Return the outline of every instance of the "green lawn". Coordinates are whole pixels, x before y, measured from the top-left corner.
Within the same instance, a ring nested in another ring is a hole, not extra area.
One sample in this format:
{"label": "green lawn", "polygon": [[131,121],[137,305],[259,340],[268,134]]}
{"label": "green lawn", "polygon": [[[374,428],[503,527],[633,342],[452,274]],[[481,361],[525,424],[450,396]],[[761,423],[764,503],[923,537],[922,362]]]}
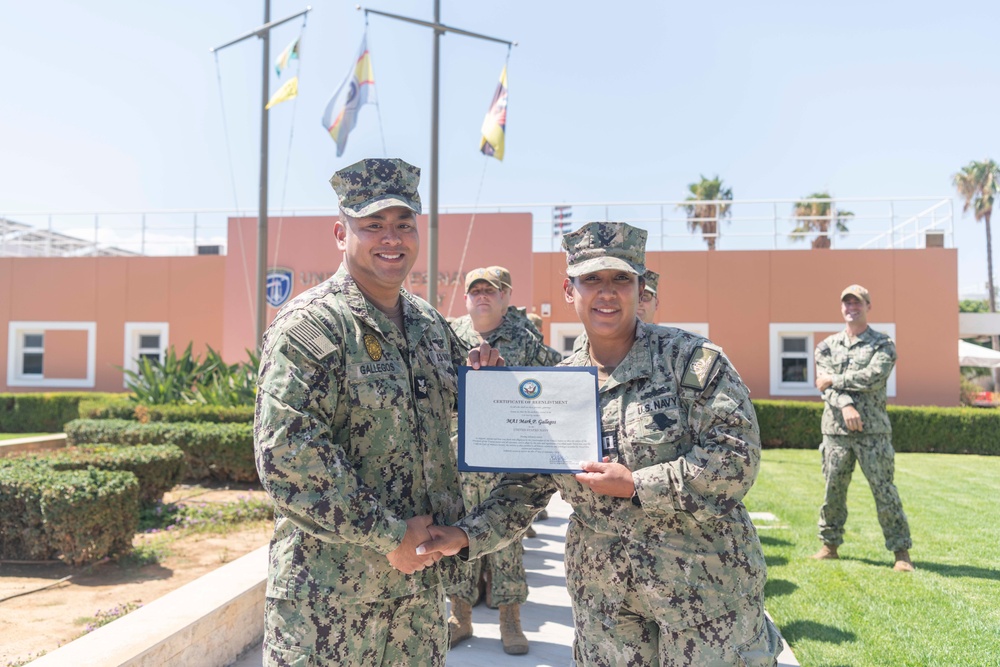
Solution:
{"label": "green lawn", "polygon": [[4,440],[25,438],[37,436],[48,435],[44,433],[0,433],[0,441]]}
{"label": "green lawn", "polygon": [[869,487],[859,468],[855,472],[848,499],[849,516],[840,561],[813,561],[807,557],[819,548],[816,523],[823,492],[819,450],[764,449],[760,475],[745,501],[750,511],[771,512],[779,518],[774,525],[757,522],[768,565],[767,608],[803,667],[828,667],[876,665],[897,666],[1000,666],[1000,457],[935,454],[896,454],[896,482],[909,520],[914,546],[910,552],[917,570],[912,575],[891,571],[892,554],[886,551]]}

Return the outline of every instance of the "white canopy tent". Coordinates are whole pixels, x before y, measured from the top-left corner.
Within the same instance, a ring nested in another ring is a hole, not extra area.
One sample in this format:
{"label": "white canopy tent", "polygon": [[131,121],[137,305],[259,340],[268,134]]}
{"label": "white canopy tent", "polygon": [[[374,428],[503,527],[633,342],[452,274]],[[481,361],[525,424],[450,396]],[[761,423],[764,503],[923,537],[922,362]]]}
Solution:
{"label": "white canopy tent", "polygon": [[960,366],[966,366],[992,368],[996,368],[1000,367],[1000,352],[974,344],[959,340],[958,345],[959,362]]}

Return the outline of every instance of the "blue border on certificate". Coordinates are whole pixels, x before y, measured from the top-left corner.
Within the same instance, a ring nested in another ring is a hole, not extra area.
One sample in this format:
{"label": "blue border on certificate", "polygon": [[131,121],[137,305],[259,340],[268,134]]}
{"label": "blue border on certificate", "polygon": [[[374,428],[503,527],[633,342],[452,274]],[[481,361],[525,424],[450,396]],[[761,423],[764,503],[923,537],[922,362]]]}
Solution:
{"label": "blue border on certificate", "polygon": [[[505,473],[572,474],[583,472],[579,467],[541,468],[520,467],[513,463],[509,466],[501,467],[485,467],[469,465],[466,461],[465,427],[468,410],[466,403],[466,377],[468,373],[495,372],[507,372],[516,371],[542,375],[549,373],[577,373],[589,375],[592,380],[594,389],[594,423],[596,448],[590,461],[602,461],[601,447],[602,429],[597,371],[596,367],[565,366],[555,367],[537,366],[527,367],[487,366],[476,370],[468,366],[459,366],[458,371],[458,470],[465,472]],[[524,398],[536,398],[543,389],[522,386],[529,382],[525,379],[518,388]]]}

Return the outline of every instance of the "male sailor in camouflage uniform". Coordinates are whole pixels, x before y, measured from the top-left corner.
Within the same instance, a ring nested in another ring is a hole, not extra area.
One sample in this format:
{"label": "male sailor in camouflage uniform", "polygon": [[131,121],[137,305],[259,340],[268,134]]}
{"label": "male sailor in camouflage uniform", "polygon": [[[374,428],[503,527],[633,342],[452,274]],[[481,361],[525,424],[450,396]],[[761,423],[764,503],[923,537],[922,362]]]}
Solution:
{"label": "male sailor in camouflage uniform", "polygon": [[[760,461],[759,431],[748,390],[722,351],[704,338],[682,330],[645,324],[635,317],[644,273],[645,231],[620,223],[591,223],[562,238],[568,261],[565,297],[573,305],[588,334],[588,344],[562,363],[567,366],[597,366],[605,462],[582,462],[582,474],[506,475],[488,499],[454,527],[430,526],[433,541],[423,548],[452,554],[467,546],[470,559],[513,541],[556,490],[574,507],[566,540],[566,576],[575,616],[575,662],[585,666],[654,665],[774,665],[782,644],[776,630],[764,614],[763,597],[766,569],[758,535],[741,500],[755,481]],[[469,362],[479,365],[474,350]]]}
{"label": "male sailor in camouflage uniform", "polygon": [[[521,309],[510,306],[512,287],[510,272],[502,266],[492,266],[471,270],[465,277],[465,302],[468,314],[456,320],[452,325],[455,332],[470,348],[477,348],[484,340],[498,350],[508,366],[551,366],[563,359],[558,352],[544,344],[540,335]],[[523,561],[523,547],[520,539],[511,542],[508,546],[472,563],[470,576],[448,591],[452,606],[449,620],[451,647],[472,636],[472,607],[478,596],[478,583],[482,570],[488,566],[491,574],[487,579],[487,599],[499,608],[501,640],[505,652],[509,654],[525,654],[529,647],[520,625],[520,607],[526,600],[528,591]],[[462,473],[463,489],[467,508],[474,507],[487,498],[499,479],[499,475],[487,473]]]}
{"label": "male sailor in camouflage uniform", "polygon": [[397,159],[367,159],[340,170],[330,180],[340,199],[340,219],[333,225],[337,245],[344,253],[342,266],[333,277],[299,295],[280,310],[264,337],[255,420],[255,456],[260,479],[276,505],[275,529],[271,543],[265,609],[264,665],[445,665],[447,651],[444,586],[455,578],[454,568],[467,569],[457,559],[415,554],[432,521],[456,521],[464,511],[456,461],[449,443],[449,423],[456,405],[457,365],[464,362],[462,349],[441,315],[425,302],[400,288],[420,249],[417,228],[419,169]]}
{"label": "male sailor in camouflage uniform", "polygon": [[825,403],[822,421],[822,468],[826,483],[825,500],[820,510],[819,535],[824,545],[813,557],[817,559],[838,559],[838,546],[842,544],[847,514],[846,502],[848,487],[857,460],[872,490],[887,549],[895,555],[894,571],[910,572],[914,569],[908,551],[912,545],[908,523],[894,482],[894,452],[891,439],[891,428],[886,407],[886,384],[896,362],[896,351],[892,338],[867,326],[871,303],[869,291],[856,283],[844,289],[841,296],[841,311],[846,323],[846,329],[825,339],[815,349],[816,383]]}

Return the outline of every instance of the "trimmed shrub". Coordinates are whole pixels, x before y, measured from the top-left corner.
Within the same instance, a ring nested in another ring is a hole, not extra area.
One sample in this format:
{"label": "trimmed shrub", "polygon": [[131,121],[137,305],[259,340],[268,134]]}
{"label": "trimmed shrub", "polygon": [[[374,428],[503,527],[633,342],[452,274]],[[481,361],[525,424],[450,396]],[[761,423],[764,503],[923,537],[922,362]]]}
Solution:
{"label": "trimmed shrub", "polygon": [[131,418],[137,404],[130,394],[117,394],[109,396],[103,395],[81,399],[78,409],[77,418]]}
{"label": "trimmed shrub", "polygon": [[76,470],[91,467],[103,470],[114,470],[131,472],[137,477],[139,484],[139,500],[145,507],[162,501],[164,494],[180,481],[186,468],[184,451],[171,444],[126,446],[111,444],[95,444],[78,446],[36,456],[45,460],[56,470]]}
{"label": "trimmed shrub", "polygon": [[254,418],[254,406],[233,406],[183,405],[144,405],[129,401],[124,402],[81,404],[80,417],[86,419],[122,419],[133,420],[145,423],[152,422],[196,422],[219,423],[252,423]]}
{"label": "trimmed shrub", "polygon": [[[897,452],[926,452],[1000,455],[1000,410],[962,407],[922,407],[889,405],[888,412],[893,432],[893,445]],[[779,401],[760,400],[753,402],[761,428],[761,440],[764,447],[817,448],[822,439],[821,426],[823,402]]]}
{"label": "trimmed shrub", "polygon": [[144,406],[149,422],[193,422],[254,424],[254,405],[234,406],[184,405],[165,405],[163,406]]}
{"label": "trimmed shrub", "polygon": [[70,564],[80,565],[131,549],[133,535],[138,527],[138,480],[131,472],[90,469],[57,471],[48,466],[43,460],[18,459],[0,464],[0,558],[15,560],[46,560],[60,557]]}
{"label": "trimmed shrub", "polygon": [[78,417],[80,401],[86,399],[93,400],[102,398],[107,400],[116,394],[99,394],[79,392],[66,392],[62,393],[10,393],[0,394],[0,433],[54,433],[61,432],[64,424]]}
{"label": "trimmed shrub", "polygon": [[802,448],[817,448],[822,440],[821,425],[823,402],[784,401],[760,400],[753,402],[760,426],[762,446],[767,447]]}
{"label": "trimmed shrub", "polygon": [[993,408],[949,407],[916,407],[888,406],[888,412],[893,431],[893,442],[896,452],[928,452],[991,455],[1000,455],[1000,410]]}
{"label": "trimmed shrub", "polygon": [[185,477],[189,479],[213,479],[221,481],[258,482],[254,458],[253,441],[253,427],[251,423],[226,424],[178,422],[174,423],[162,422],[143,423],[116,419],[93,420],[79,419],[65,425],[69,445],[99,442],[126,445],[149,444],[175,444],[184,451],[187,465]]}

